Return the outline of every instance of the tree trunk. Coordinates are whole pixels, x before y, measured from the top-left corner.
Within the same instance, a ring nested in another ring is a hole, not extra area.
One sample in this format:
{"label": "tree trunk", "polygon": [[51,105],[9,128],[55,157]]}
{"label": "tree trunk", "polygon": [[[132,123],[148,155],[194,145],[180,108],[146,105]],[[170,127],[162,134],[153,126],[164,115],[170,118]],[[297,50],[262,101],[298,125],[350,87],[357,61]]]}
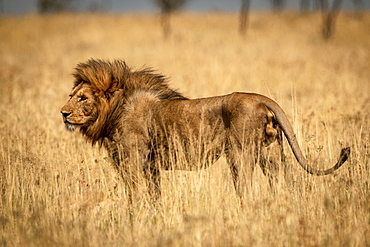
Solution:
{"label": "tree trunk", "polygon": [[334,34],[335,28],[335,22],[340,10],[340,6],[342,2],[342,0],[334,0],[333,5],[331,9],[329,9],[327,0],[322,0],[320,1],[320,5],[322,12],[323,17],[322,30],[322,37],[326,40],[327,40],[331,39]]}
{"label": "tree trunk", "polygon": [[170,19],[170,11],[162,10],[161,15],[161,24],[163,32],[163,34],[164,38],[168,38],[171,32]]}
{"label": "tree trunk", "polygon": [[241,0],[241,8],[240,12],[239,27],[239,33],[243,36],[245,36],[248,25],[248,15],[250,3],[250,0]]}

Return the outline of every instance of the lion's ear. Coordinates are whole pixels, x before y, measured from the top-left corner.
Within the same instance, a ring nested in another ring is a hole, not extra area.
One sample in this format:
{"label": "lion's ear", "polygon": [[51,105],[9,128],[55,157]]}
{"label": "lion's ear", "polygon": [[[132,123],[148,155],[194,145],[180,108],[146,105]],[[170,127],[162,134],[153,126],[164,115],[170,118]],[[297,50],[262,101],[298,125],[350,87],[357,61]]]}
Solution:
{"label": "lion's ear", "polygon": [[110,86],[106,91],[105,93],[109,94],[113,93],[119,89],[120,88],[120,84],[119,81],[115,80],[114,80]]}

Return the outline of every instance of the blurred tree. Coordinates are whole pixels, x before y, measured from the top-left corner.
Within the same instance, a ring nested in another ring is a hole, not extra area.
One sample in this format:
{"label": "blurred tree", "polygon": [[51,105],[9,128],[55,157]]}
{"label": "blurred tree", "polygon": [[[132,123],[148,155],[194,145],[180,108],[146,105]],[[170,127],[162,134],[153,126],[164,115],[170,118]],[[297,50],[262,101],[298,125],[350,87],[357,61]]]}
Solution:
{"label": "blurred tree", "polygon": [[[322,13],[322,37],[326,40],[330,39],[334,35],[336,19],[339,13],[341,8],[342,0],[333,0],[331,7],[329,0],[312,0],[313,6],[313,10],[320,9]],[[364,4],[363,0],[351,0],[354,4],[356,17],[361,18],[363,9],[364,9]],[[310,4],[311,0],[300,0],[300,6],[301,12],[308,12],[310,8]]]}
{"label": "blurred tree", "polygon": [[361,10],[365,8],[365,6],[363,0],[353,0],[354,4],[356,9],[361,9]]}
{"label": "blurred tree", "polygon": [[53,13],[58,12],[67,11],[71,10],[71,5],[74,0],[38,0],[37,5],[38,9],[40,13]]}
{"label": "blurred tree", "polygon": [[241,0],[240,16],[239,19],[239,33],[243,36],[245,36],[248,24],[248,15],[250,4],[250,0]]}
{"label": "blurred tree", "polygon": [[111,9],[112,4],[112,0],[91,0],[91,2],[88,7],[88,10],[91,12],[96,12],[107,11]]}
{"label": "blurred tree", "polygon": [[285,4],[285,0],[271,0],[272,6],[274,11],[280,11],[284,8]]}
{"label": "blurred tree", "polygon": [[301,12],[306,13],[309,11],[310,4],[310,0],[300,0],[300,8]]}
{"label": "blurred tree", "polygon": [[[306,13],[310,11],[311,8],[314,11],[320,10],[321,8],[321,0],[300,0],[300,11],[304,13]],[[312,5],[311,7],[311,3],[312,1]]]}
{"label": "blurred tree", "polygon": [[333,36],[335,28],[335,25],[336,19],[339,13],[342,1],[343,0],[333,0],[333,4],[331,8],[329,6],[328,0],[320,0],[320,5],[322,12],[323,17],[322,30],[322,36],[325,40],[329,40]]}
{"label": "blurred tree", "polygon": [[361,18],[363,15],[363,11],[365,10],[365,6],[363,0],[353,0],[355,7],[355,9],[356,13],[355,13],[358,18]]}
{"label": "blurred tree", "polygon": [[313,7],[312,7],[314,11],[319,11],[320,9],[321,3],[320,5],[321,0],[313,0]]}
{"label": "blurred tree", "polygon": [[171,32],[170,17],[171,14],[175,11],[180,9],[185,6],[185,4],[189,1],[187,0],[153,0],[156,5],[161,8],[161,25],[163,29],[163,33],[165,38],[168,37]]}

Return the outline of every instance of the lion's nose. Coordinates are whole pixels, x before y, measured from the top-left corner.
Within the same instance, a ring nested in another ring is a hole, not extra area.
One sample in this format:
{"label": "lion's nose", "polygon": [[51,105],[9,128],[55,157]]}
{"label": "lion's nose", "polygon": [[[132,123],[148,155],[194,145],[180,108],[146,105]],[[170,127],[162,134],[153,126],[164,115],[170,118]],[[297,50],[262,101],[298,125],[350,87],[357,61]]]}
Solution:
{"label": "lion's nose", "polygon": [[71,113],[72,112],[61,111],[62,114],[64,118],[68,117]]}

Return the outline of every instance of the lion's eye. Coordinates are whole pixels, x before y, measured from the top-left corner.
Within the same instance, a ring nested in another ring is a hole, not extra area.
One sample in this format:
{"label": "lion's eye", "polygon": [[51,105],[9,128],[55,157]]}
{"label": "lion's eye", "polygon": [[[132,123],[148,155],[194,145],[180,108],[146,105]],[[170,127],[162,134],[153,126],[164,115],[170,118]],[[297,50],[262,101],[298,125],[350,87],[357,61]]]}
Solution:
{"label": "lion's eye", "polygon": [[84,96],[80,96],[82,97],[78,97],[80,98],[77,100],[82,101],[83,101],[87,99],[88,98]]}

